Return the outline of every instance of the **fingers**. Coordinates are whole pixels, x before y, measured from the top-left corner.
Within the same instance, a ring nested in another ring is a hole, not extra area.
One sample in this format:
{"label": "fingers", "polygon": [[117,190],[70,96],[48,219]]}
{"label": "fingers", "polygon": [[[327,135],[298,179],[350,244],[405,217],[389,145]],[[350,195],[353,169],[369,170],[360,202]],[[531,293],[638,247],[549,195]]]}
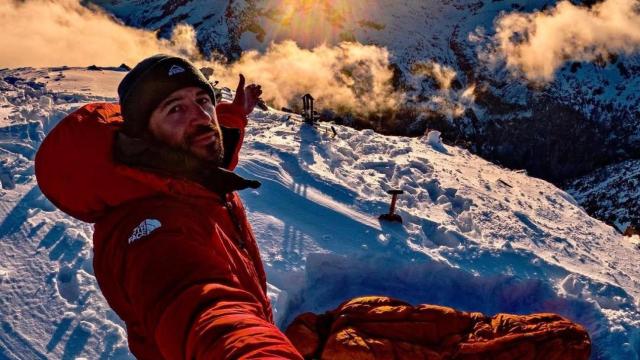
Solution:
{"label": "fingers", "polygon": [[237,93],[244,90],[245,84],[245,78],[243,74],[239,74],[239,82],[237,87],[236,92]]}
{"label": "fingers", "polygon": [[261,100],[260,97],[262,94],[262,86],[255,84],[249,84],[245,88],[246,80],[243,74],[239,74],[239,80],[235,96],[233,103],[244,108],[246,115],[252,112],[257,103]]}
{"label": "fingers", "polygon": [[249,94],[255,95],[255,97],[259,97],[263,93],[262,89],[260,85],[252,84],[251,84],[246,87],[245,91]]}
{"label": "fingers", "polygon": [[233,104],[240,106],[244,106],[245,100],[245,78],[243,74],[239,74],[239,82],[236,90],[234,99],[233,100]]}

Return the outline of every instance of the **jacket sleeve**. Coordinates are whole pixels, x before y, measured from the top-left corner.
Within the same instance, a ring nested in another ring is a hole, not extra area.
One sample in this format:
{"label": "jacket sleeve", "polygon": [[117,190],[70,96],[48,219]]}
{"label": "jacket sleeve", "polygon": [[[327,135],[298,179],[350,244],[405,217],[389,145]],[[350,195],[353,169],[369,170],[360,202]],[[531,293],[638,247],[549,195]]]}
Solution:
{"label": "jacket sleeve", "polygon": [[144,333],[151,335],[159,350],[166,359],[257,359],[268,358],[301,359],[300,355],[277,327],[267,321],[260,302],[248,291],[243,289],[233,272],[229,256],[225,256],[225,249],[220,241],[211,243],[204,234],[191,234],[198,229],[171,228],[164,225],[129,245],[123,284],[133,312],[139,314]]}
{"label": "jacket sleeve", "polygon": [[239,154],[244,138],[245,128],[248,121],[241,108],[231,103],[222,103],[217,105],[216,110],[217,118],[223,132],[223,137],[225,156],[224,162],[228,170],[233,170],[236,166],[238,162]]}

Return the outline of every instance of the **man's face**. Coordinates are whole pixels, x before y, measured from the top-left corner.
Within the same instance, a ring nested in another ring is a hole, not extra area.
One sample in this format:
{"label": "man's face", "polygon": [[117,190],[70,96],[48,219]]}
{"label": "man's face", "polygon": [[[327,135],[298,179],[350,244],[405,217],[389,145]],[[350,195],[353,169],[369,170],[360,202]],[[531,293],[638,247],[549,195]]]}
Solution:
{"label": "man's face", "polygon": [[197,87],[187,87],[174,92],[158,105],[151,115],[148,127],[151,134],[158,140],[172,147],[186,151],[201,159],[212,161],[219,165],[222,163],[223,156],[222,135],[217,119],[214,106],[207,92]]}

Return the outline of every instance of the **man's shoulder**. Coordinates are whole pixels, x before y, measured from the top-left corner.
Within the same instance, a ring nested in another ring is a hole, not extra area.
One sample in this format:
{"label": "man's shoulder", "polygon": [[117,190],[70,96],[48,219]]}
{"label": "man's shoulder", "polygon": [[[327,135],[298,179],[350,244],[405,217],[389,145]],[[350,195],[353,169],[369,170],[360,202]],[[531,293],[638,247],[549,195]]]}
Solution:
{"label": "man's shoulder", "polygon": [[185,210],[188,211],[193,208],[188,201],[184,201],[180,198],[168,195],[160,195],[133,200],[132,201],[121,205],[120,208],[125,208],[129,207],[137,211],[168,212],[173,212]]}

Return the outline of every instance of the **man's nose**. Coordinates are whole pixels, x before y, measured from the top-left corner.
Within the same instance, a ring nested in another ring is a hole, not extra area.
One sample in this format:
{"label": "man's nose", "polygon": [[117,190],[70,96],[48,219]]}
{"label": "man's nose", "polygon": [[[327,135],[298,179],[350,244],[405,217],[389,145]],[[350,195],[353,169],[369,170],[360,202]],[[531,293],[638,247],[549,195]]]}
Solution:
{"label": "man's nose", "polygon": [[213,119],[212,120],[212,115],[207,112],[201,105],[194,101],[190,104],[189,109],[189,122],[191,126],[200,125],[207,125],[211,123]]}

